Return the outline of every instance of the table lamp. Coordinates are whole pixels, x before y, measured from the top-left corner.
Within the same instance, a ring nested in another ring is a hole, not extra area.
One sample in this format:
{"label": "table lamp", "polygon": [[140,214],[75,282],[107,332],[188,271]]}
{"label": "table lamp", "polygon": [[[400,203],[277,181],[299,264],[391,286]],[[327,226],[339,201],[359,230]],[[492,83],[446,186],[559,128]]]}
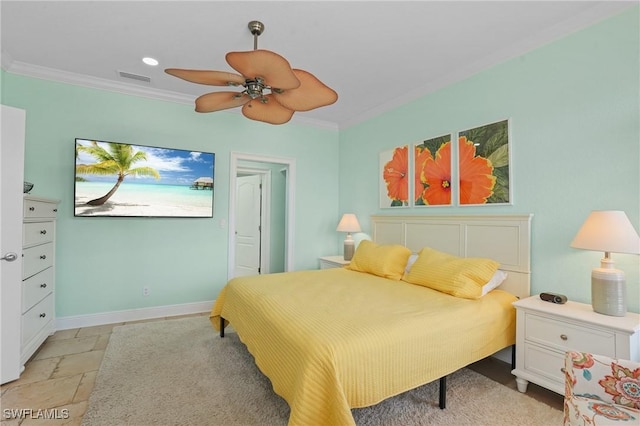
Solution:
{"label": "table lamp", "polygon": [[346,232],[347,235],[344,241],[344,255],[343,253],[344,260],[351,260],[353,256],[354,252],[354,241],[351,234],[353,232],[360,232],[361,230],[360,226],[355,214],[344,214],[341,219],[337,227],[337,231],[342,232]]}
{"label": "table lamp", "polygon": [[575,248],[605,252],[599,268],[593,268],[591,276],[591,295],[593,311],[612,316],[625,316],[627,311],[625,273],[621,270],[615,269],[610,252],[640,254],[640,238],[626,215],[623,211],[593,211],[587,218],[570,245]]}

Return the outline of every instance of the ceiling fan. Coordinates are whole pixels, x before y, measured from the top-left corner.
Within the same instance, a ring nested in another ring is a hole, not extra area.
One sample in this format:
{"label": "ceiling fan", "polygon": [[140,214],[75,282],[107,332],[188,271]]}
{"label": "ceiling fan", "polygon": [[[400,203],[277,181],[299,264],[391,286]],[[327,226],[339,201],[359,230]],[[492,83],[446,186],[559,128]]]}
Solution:
{"label": "ceiling fan", "polygon": [[272,124],[283,124],[289,121],[296,111],[306,111],[332,104],[337,100],[338,96],[336,92],[324,84],[312,74],[300,69],[293,69],[285,58],[274,52],[257,48],[257,40],[264,30],[264,23],[257,21],[252,21],[247,25],[254,37],[254,51],[228,52],[225,57],[228,64],[240,74],[222,71],[167,68],[164,72],[190,82],[214,86],[241,86],[245,88],[241,92],[229,91],[221,91],[204,94],[195,100],[195,110],[202,113],[211,112],[242,106],[242,112],[247,118]]}

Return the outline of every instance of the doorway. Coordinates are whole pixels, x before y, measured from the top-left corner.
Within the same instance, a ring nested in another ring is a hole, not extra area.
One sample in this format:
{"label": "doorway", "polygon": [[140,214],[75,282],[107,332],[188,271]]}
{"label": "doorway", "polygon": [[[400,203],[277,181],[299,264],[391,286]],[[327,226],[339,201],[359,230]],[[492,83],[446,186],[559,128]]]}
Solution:
{"label": "doorway", "polygon": [[[230,166],[228,279],[238,276],[262,273],[290,271],[293,266],[293,246],[295,175],[295,159],[231,152]],[[247,232],[248,227],[253,232]]]}

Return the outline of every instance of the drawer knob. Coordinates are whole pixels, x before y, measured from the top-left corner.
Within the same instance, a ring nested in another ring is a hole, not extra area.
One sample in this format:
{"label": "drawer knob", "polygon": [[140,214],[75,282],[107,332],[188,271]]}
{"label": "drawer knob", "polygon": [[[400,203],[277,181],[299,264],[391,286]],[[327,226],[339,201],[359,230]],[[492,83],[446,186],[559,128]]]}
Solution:
{"label": "drawer knob", "polygon": [[58,210],[59,209],[55,208],[54,207],[53,212],[57,212]]}
{"label": "drawer knob", "polygon": [[42,230],[41,229],[40,234],[45,235],[46,235],[47,231],[46,230]]}
{"label": "drawer knob", "polygon": [[29,211],[35,211],[35,207],[31,206],[30,208],[29,206]]}
{"label": "drawer knob", "polygon": [[568,339],[567,335],[563,334],[561,334],[560,337],[563,341],[567,341]]}
{"label": "drawer knob", "polygon": [[46,313],[42,313],[38,316],[41,318],[45,318],[46,317]]}
{"label": "drawer knob", "polygon": [[43,283],[39,286],[42,288],[46,288],[47,286],[47,284],[45,283]]}
{"label": "drawer knob", "polygon": [[46,259],[46,255],[40,255],[40,259],[45,260]]}

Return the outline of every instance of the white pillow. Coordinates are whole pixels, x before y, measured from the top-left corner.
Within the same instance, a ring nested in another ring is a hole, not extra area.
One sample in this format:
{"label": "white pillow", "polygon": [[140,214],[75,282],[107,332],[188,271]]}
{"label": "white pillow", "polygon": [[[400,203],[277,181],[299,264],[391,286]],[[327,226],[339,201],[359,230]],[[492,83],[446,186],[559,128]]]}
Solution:
{"label": "white pillow", "polygon": [[405,274],[407,274],[411,268],[411,267],[418,257],[418,254],[412,254],[409,258],[407,262],[407,264],[405,268]]}
{"label": "white pillow", "polygon": [[506,272],[498,269],[494,274],[490,281],[485,284],[482,288],[481,296],[483,296],[500,285],[508,276]]}

